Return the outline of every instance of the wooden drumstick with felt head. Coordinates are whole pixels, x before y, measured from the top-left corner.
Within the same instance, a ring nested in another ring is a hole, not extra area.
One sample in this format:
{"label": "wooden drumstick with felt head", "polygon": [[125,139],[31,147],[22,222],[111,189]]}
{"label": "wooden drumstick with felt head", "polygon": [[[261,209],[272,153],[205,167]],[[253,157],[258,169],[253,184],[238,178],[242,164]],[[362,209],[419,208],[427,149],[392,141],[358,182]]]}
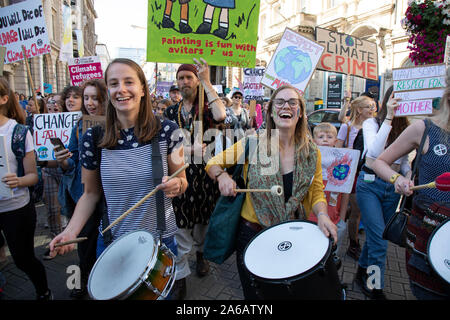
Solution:
{"label": "wooden drumstick with felt head", "polygon": [[273,195],[279,196],[283,195],[283,188],[279,185],[275,185],[268,189],[235,189],[235,192],[269,192]]}

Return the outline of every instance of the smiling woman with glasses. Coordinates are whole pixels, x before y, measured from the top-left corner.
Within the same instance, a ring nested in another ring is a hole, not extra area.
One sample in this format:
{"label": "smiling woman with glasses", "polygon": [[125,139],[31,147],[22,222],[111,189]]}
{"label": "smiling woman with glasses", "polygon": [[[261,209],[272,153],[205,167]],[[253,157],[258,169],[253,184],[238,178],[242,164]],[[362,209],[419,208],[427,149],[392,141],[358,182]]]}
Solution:
{"label": "smiling woman with glasses", "polygon": [[[275,144],[279,151],[272,155],[271,159],[279,164],[278,169],[270,172],[264,170],[265,165],[258,159],[244,165],[244,170],[247,174],[246,180],[249,189],[269,189],[273,186],[280,185],[284,187],[283,196],[260,193],[247,193],[240,213],[241,219],[238,227],[236,243],[236,261],[245,299],[256,299],[260,298],[255,288],[252,284],[244,265],[244,251],[250,240],[260,231],[282,222],[298,219],[306,220],[311,213],[317,216],[319,229],[327,236],[332,236],[337,243],[337,227],[328,216],[322,176],[321,158],[320,149],[313,143],[309,130],[306,118],[306,105],[297,90],[291,86],[282,86],[275,91],[268,105],[266,116],[267,130],[259,130],[258,141],[258,148],[265,150],[265,146]],[[246,138],[240,141],[208,161],[206,169],[210,177],[216,181],[223,196],[237,196],[236,183],[225,168],[233,167],[234,163],[223,163],[225,159],[240,159],[244,152]]]}

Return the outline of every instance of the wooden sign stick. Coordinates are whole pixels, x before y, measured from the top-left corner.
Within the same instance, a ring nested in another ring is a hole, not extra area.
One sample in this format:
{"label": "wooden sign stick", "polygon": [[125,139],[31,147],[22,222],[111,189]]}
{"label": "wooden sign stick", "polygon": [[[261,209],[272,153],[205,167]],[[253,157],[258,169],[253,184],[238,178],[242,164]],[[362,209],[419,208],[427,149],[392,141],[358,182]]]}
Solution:
{"label": "wooden sign stick", "polygon": [[34,101],[36,108],[36,112],[39,113],[40,113],[38,104],[35,93],[34,84],[31,73],[27,56],[26,57],[26,53],[25,46],[22,46],[22,49],[24,57],[24,61],[26,66],[28,77],[29,80],[32,88],[32,97]]}
{"label": "wooden sign stick", "polygon": [[204,100],[204,89],[202,84],[200,82],[199,87],[199,120],[198,118],[199,124],[199,129],[198,134],[200,134],[200,145],[203,145],[203,118]]}
{"label": "wooden sign stick", "polygon": [[[102,235],[104,235],[104,233],[110,229],[115,225],[122,220],[130,213],[144,203],[145,201],[159,190],[160,185],[157,185],[151,192],[146,195],[134,205],[119,217],[105,229],[102,231]],[[169,181],[175,177],[189,166],[189,164],[186,164],[180,168],[174,173],[169,177],[167,181]]]}

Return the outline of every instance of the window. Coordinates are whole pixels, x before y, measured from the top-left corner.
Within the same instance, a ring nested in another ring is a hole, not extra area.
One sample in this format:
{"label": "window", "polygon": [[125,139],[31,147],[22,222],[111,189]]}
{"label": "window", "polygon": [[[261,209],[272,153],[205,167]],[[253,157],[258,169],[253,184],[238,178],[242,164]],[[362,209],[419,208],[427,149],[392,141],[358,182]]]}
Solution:
{"label": "window", "polygon": [[327,112],[326,114],[325,112],[322,122],[338,122],[338,117],[339,113],[335,112]]}
{"label": "window", "polygon": [[315,113],[309,116],[308,119],[309,122],[315,122],[313,123],[320,122],[321,122],[324,115],[324,112],[318,112],[316,113]]}

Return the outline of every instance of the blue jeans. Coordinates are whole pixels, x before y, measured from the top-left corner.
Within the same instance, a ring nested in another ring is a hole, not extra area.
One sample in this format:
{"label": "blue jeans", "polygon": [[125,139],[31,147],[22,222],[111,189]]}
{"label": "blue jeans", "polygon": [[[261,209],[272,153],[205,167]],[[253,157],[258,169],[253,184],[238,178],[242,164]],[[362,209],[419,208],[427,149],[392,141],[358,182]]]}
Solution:
{"label": "blue jeans", "polygon": [[[162,242],[171,250],[175,257],[177,256],[177,245],[176,241],[175,236],[170,236],[172,237],[164,238],[163,237]],[[107,247],[104,242],[101,232],[98,236],[97,245],[96,258],[98,259],[99,257],[106,248]]]}
{"label": "blue jeans", "polygon": [[361,219],[365,228],[366,238],[359,260],[359,266],[363,268],[367,268],[372,265],[377,265],[380,269],[380,288],[374,287],[380,289],[384,288],[384,278],[386,255],[388,243],[382,236],[386,224],[395,212],[401,195],[395,193],[394,185],[376,177],[374,182],[364,182],[365,171],[361,170],[357,180],[356,193],[357,202],[361,212]]}

